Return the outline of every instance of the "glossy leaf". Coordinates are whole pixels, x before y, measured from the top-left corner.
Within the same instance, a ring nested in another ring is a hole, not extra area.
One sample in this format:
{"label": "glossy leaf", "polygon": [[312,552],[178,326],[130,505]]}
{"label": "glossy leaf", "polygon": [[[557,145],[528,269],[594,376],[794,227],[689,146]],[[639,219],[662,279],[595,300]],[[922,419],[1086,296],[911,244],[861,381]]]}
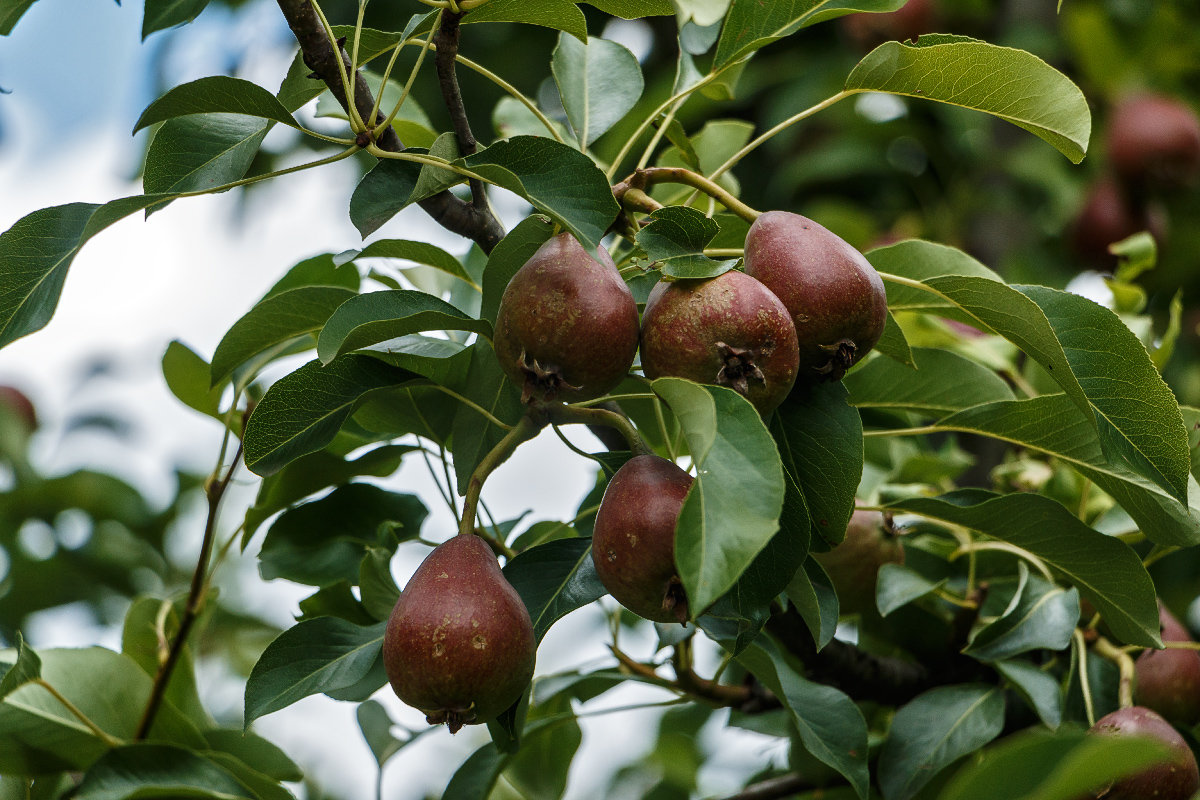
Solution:
{"label": "glossy leaf", "polygon": [[208,113],[170,119],[155,131],[146,155],[143,176],[145,194],[208,191],[244,178],[271,124],[257,118],[225,113]]}
{"label": "glossy leaf", "polygon": [[402,289],[361,294],[349,299],[336,310],[324,325],[317,342],[317,352],[322,362],[327,365],[342,354],[388,340],[420,332],[439,330],[458,330],[479,333],[490,338],[492,332],[490,323],[471,317],[443,300],[420,291]]}
{"label": "glossy leaf", "polygon": [[923,693],[897,711],[879,756],[878,781],[884,800],[909,800],[942,769],[960,757],[985,745],[1001,733],[1004,721],[1004,694],[997,687],[964,684],[936,688]]}
{"label": "glossy leaf", "polygon": [[1120,463],[1114,463],[1104,455],[1094,428],[1077,406],[1064,393],[1021,400],[993,403],[961,411],[939,420],[935,426],[942,430],[983,434],[1046,453],[1068,464],[1113,497],[1130,514],[1150,540],[1164,544],[1187,546],[1200,543],[1200,487],[1193,476],[1188,478],[1189,505],[1185,506],[1159,486]]}
{"label": "glossy leaf", "polygon": [[874,349],[886,356],[910,368],[916,369],[911,347],[903,331],[896,321],[891,309],[889,308],[887,314],[887,320],[881,337],[876,344]]}
{"label": "glossy leaf", "polygon": [[315,335],[339,306],[356,296],[355,292],[344,288],[329,286],[303,286],[268,296],[233,324],[223,337],[214,352],[211,373],[211,385],[217,386],[232,376],[236,369],[257,356],[270,353],[273,349],[306,335]]}
{"label": "glossy leaf", "polygon": [[369,258],[401,259],[432,267],[474,286],[474,281],[457,258],[439,247],[425,242],[396,239],[383,239],[374,241],[354,256],[355,260]]}
{"label": "glossy leaf", "polygon": [[[137,663],[151,679],[157,676],[165,642],[173,641],[179,629],[181,607],[166,600],[149,596],[141,596],[134,599],[125,615],[121,639],[121,652]],[[198,725],[208,727],[212,722],[199,697],[194,666],[193,648],[189,642],[182,648],[164,695],[179,710]]]}
{"label": "glossy leaf", "polygon": [[786,590],[787,597],[803,618],[812,635],[817,651],[823,649],[833,638],[836,631],[840,614],[840,604],[830,578],[821,565],[815,560],[810,558],[805,560],[802,571],[796,574]]}
{"label": "glossy leaf", "polygon": [[785,471],[801,493],[811,521],[811,530],[831,547],[842,541],[854,507],[854,496],[862,475],[863,465],[862,423],[858,411],[848,405],[846,388],[839,382],[824,382],[808,387],[797,387],[776,411],[771,423],[771,432],[778,447]]}
{"label": "glossy leaf", "polygon": [[1093,736],[1082,730],[1065,729],[1054,734],[1038,731],[1025,732],[1006,739],[972,759],[954,776],[939,796],[939,800],[1073,800],[1091,795],[1118,778],[1134,774],[1163,758],[1165,748],[1161,743],[1149,738]]}
{"label": "glossy leaf", "polygon": [[190,22],[196,18],[208,4],[210,0],[146,0],[141,35],[143,40],[154,32]]}
{"label": "glossy leaf", "polygon": [[[951,275],[977,277],[1004,283],[999,275],[959,249],[938,243],[922,240],[905,240],[892,245],[870,250],[865,254],[868,260],[879,272],[922,281],[934,277]],[[889,311],[925,311],[952,312],[958,310],[953,302],[934,293],[885,279]]]}
{"label": "glossy leaf", "polygon": [[224,386],[215,387],[210,383],[211,368],[205,360],[185,345],[176,340],[169,343],[161,362],[162,371],[168,387],[174,396],[182,402],[198,412],[220,420],[220,400]]}
{"label": "glossy leaf", "polygon": [[[490,343],[478,340],[471,348],[469,369],[462,385],[452,387],[506,424],[515,425],[526,410],[520,400],[520,394],[502,371]],[[462,404],[457,404],[453,423],[454,463],[458,493],[464,494],[471,474],[480,461],[503,437],[505,431],[492,424],[474,409]]]}
{"label": "glossy leaf", "polygon": [[857,11],[893,11],[905,4],[905,0],[776,0],[766,6],[756,0],[733,0],[725,20],[713,65],[715,71],[805,27],[827,19]]}
{"label": "glossy leaf", "polygon": [[[375,700],[369,700],[357,706],[356,717],[360,729],[380,769],[395,754],[422,735],[424,731],[415,734],[402,741],[392,735],[391,730],[396,724],[382,704]],[[431,727],[425,731],[438,730]]]}
{"label": "glossy leaf", "polygon": [[673,279],[698,279],[715,277],[728,271],[736,265],[737,259],[716,260],[704,255],[703,250],[720,231],[717,223],[697,210],[682,206],[667,206],[652,213],[651,218],[636,235],[636,241],[664,276]]}
{"label": "glossy leaf", "polygon": [[633,19],[651,16],[668,16],[674,14],[675,10],[670,0],[585,0],[583,1],[609,15],[621,17],[625,19]]}
{"label": "glossy leaf", "polygon": [[975,632],[964,652],[981,661],[999,661],[1036,649],[1063,650],[1069,645],[1080,615],[1078,592],[1075,588],[1068,589],[1052,584],[1034,575],[1028,575],[1006,613]]}
{"label": "glossy leaf", "polygon": [[8,36],[21,17],[37,0],[0,0],[0,36]]}
{"label": "glossy leaf", "polygon": [[876,589],[876,605],[881,616],[885,617],[900,608],[917,600],[935,593],[947,583],[945,579],[935,583],[927,579],[915,570],[899,564],[887,563],[879,567]]}
{"label": "glossy leaf", "polygon": [[962,490],[939,498],[913,498],[894,502],[889,507],[964,526],[1029,551],[1065,577],[1096,607],[1115,635],[1125,643],[1158,647],[1158,612],[1153,584],[1136,553],[1127,544],[1093,530],[1055,501],[1043,496],[1031,494],[996,495],[978,490]]}
{"label": "glossy leaf", "polygon": [[260,476],[273,474],[293,459],[321,449],[330,442],[364,396],[373,391],[416,380],[415,373],[393,367],[369,356],[349,354],[324,366],[314,360],[276,382],[257,405],[247,423],[244,442],[246,466]]}
{"label": "glossy leaf", "polygon": [[849,403],[858,408],[879,408],[898,411],[913,411],[932,416],[937,416],[984,403],[1015,399],[1012,391],[1002,378],[982,365],[945,350],[914,347],[911,352],[915,370],[889,359],[876,358],[844,377],[843,382],[850,394]]}
{"label": "glossy leaf", "polygon": [[569,122],[581,147],[587,147],[616,124],[634,107],[641,96],[644,86],[640,65],[636,57],[624,46],[608,39],[593,37],[583,42],[572,36],[560,34],[551,62],[551,69]]}
{"label": "glossy leaf", "polygon": [[1017,692],[1036,713],[1045,725],[1051,729],[1057,729],[1062,720],[1064,703],[1063,690],[1057,678],[1051,673],[1023,660],[1001,660],[992,665],[1002,677],[1010,683]]}
{"label": "glossy leaf", "polygon": [[[414,162],[384,158],[380,160],[362,179],[353,192],[349,207],[349,218],[364,239],[368,237],[407,205],[420,177],[421,165]],[[423,152],[418,149],[411,152]]]}
{"label": "glossy leaf", "polygon": [[229,771],[210,760],[181,748],[158,744],[135,743],[112,750],[89,769],[74,796],[80,800],[125,800],[132,797],[197,797],[224,800],[228,798],[244,798],[257,800],[256,796]]}
{"label": "glossy leaf", "polygon": [[544,137],[519,136],[499,141],[485,149],[461,159],[456,163],[478,174],[486,180],[523,197],[539,211],[549,216],[574,235],[586,249],[595,249],[619,210],[604,174],[589,157],[566,145]]}
{"label": "glossy leaf", "polygon": [[504,575],[517,591],[529,611],[534,625],[535,639],[540,642],[553,623],[571,611],[591,603],[608,593],[595,572],[591,552],[591,540],[586,538],[568,538],[550,541],[520,553],[504,566]]}
{"label": "glossy leaf", "polygon": [[481,311],[481,318],[495,324],[500,301],[504,291],[512,277],[553,234],[554,226],[549,218],[541,215],[533,215],[523,220],[498,243],[489,256],[483,277],[483,293]]}
{"label": "glossy leaf", "polygon": [[[401,593],[389,569],[393,552],[392,547],[368,547],[359,567],[358,582],[362,606],[376,621],[387,621]],[[410,538],[405,530],[400,531],[405,538]]]}
{"label": "glossy leaf", "polygon": [[1087,149],[1091,131],[1091,115],[1083,94],[1070,79],[1029,52],[966,38],[934,34],[921,37],[917,42],[885,42],[865,57],[846,78],[846,91],[875,91],[933,100],[989,113],[1027,130],[1055,147],[1074,163],[1080,163]]}
{"label": "glossy leaf", "polygon": [[253,765],[257,771],[279,781],[297,782],[303,779],[303,775],[299,767],[277,746],[255,733],[229,728],[221,728],[203,731],[203,735],[210,753],[217,752],[229,754],[248,764]]}
{"label": "glossy leaf", "polygon": [[738,656],[737,660],[780,699],[789,710],[805,748],[810,754],[842,775],[850,782],[858,796],[866,800],[869,786],[867,726],[861,712],[850,697],[835,688],[806,680],[790,667],[774,643],[759,640]]}
{"label": "glossy leaf", "polygon": [[245,691],[245,722],[247,726],[255,719],[286,707],[308,695],[349,687],[367,675],[380,653],[385,622],[364,628],[334,617],[323,617],[300,622],[280,635],[269,644],[250,674]]}
{"label": "glossy leaf", "polygon": [[489,0],[488,4],[472,9],[471,13],[463,18],[463,24],[485,22],[516,22],[551,28],[568,33],[582,41],[588,40],[586,20],[581,10],[570,0]]}
{"label": "glossy leaf", "polygon": [[389,554],[397,542],[417,537],[428,512],[424,505],[415,495],[394,493],[369,484],[349,483],[314,501],[303,504],[283,513],[268,530],[260,556],[260,573],[264,579],[283,578],[307,585],[325,586],[344,579],[357,585],[362,560],[371,547],[384,547]]}
{"label": "glossy leaf", "polygon": [[19,630],[16,634],[16,658],[0,679],[0,700],[2,700],[18,688],[41,677],[41,661],[35,651],[25,643]]}
{"label": "glossy leaf", "polygon": [[214,76],[199,79],[173,88],[153,102],[143,112],[133,128],[134,133],[148,126],[174,118],[204,113],[229,113],[261,118],[279,122],[292,127],[300,127],[289,111],[267,90],[249,81],[226,76]]}
{"label": "glossy leaf", "polygon": [[692,615],[696,617],[734,584],[776,531],[784,497],[784,478],[777,448],[753,406],[736,392],[722,387],[704,386],[676,378],[660,378],[652,383],[653,391],[667,403],[679,422],[696,467],[697,476],[680,513],[676,533],[676,561]]}

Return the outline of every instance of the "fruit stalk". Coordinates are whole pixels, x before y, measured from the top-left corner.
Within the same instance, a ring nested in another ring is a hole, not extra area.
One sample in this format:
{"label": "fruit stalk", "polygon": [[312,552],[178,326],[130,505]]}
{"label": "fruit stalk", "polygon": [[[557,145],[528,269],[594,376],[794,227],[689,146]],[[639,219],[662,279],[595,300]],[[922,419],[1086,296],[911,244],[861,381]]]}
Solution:
{"label": "fruit stalk", "polygon": [[541,407],[550,422],[557,424],[571,424],[600,425],[613,428],[622,434],[634,455],[644,455],[652,452],[629,420],[623,415],[604,408],[586,407],[570,405],[548,405]]}
{"label": "fruit stalk", "polygon": [[1094,645],[1095,652],[1102,657],[1111,661],[1117,665],[1119,671],[1118,694],[1118,700],[1121,708],[1128,708],[1133,706],[1133,684],[1135,669],[1134,660],[1128,652],[1116,646],[1105,637],[1099,636]]}
{"label": "fruit stalk", "polygon": [[509,458],[519,445],[535,437],[548,422],[544,416],[531,411],[528,415],[523,416],[516,426],[505,435],[492,450],[487,453],[470,476],[467,487],[459,530],[459,535],[470,535],[474,533],[476,513],[483,485],[488,476],[501,464]]}
{"label": "fruit stalk", "polygon": [[[711,197],[722,204],[730,211],[748,222],[754,222],[761,213],[741,201],[715,182],[697,173],[685,168],[663,167],[651,167],[636,170],[633,175],[614,188],[614,194],[620,192],[619,200],[630,190],[643,190],[648,186],[660,183],[676,183],[689,186]],[[620,187],[628,187],[623,192]]]}

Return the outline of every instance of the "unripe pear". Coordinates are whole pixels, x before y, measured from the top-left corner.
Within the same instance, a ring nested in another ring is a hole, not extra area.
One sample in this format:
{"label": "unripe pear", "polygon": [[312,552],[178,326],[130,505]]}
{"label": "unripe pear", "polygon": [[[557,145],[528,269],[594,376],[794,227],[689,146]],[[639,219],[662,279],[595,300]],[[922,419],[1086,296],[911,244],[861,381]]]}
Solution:
{"label": "unripe pear", "polygon": [[475,535],[458,535],[435,548],[413,574],[396,604],[386,626],[383,647],[384,664],[390,684],[401,700],[425,713],[430,724],[446,723],[453,734],[464,724],[482,723],[492,719],[518,701],[533,675],[536,649],[532,621],[522,600],[503,574],[490,547]]}
{"label": "unripe pear", "polygon": [[1142,736],[1156,739],[1167,745],[1170,753],[1164,761],[1154,765],[1139,773],[1121,780],[1094,795],[1097,800],[1190,800],[1200,787],[1200,775],[1194,755],[1184,739],[1169,723],[1156,713],[1144,707],[1135,706],[1117,710],[1098,720],[1091,730],[1094,734],[1123,737]]}
{"label": "unripe pear", "polygon": [[688,615],[687,600],[677,573],[674,557],[676,523],[693,478],[672,462],[654,455],[641,455],[630,459],[614,475],[607,488],[596,516],[593,536],[592,557],[598,577],[615,599],[635,614],[656,622],[686,622]]}
{"label": "unripe pear", "polygon": [[771,211],[761,214],[750,227],[745,244],[745,272],[760,281],[779,298],[792,316],[800,349],[799,381],[838,380],[874,347],[882,335],[887,315],[887,296],[879,274],[859,251],[823,226],[798,214],[782,211]]}
{"label": "unripe pear", "polygon": [[[1190,649],[1169,648],[1161,650],[1147,649],[1135,661],[1135,698],[1139,704],[1156,712],[1175,725],[1190,727],[1200,721],[1200,652]],[[1165,607],[1159,607],[1163,642],[1188,642],[1193,641],[1186,630]]]}
{"label": "unripe pear", "polygon": [[762,416],[769,413],[785,399],[796,379],[798,354],[795,329],[783,303],[763,284],[742,272],[730,271],[708,280],[661,281],[650,293],[643,318],[641,337],[641,359],[645,377],[652,379],[666,376],[681,377],[700,383],[726,386],[744,395]]}
{"label": "unripe pear", "polygon": [[594,260],[571,234],[564,233],[548,239],[514,275],[502,295],[496,319],[494,348],[502,369],[522,391],[523,399],[578,401],[599,397],[617,386],[625,378],[633,362],[638,343],[638,314],[635,300],[605,249],[597,248]]}
{"label": "unripe pear", "polygon": [[855,510],[848,524],[844,540],[828,552],[811,554],[829,574],[839,600],[841,614],[861,613],[876,608],[876,589],[878,572],[881,566],[888,563],[903,564],[904,550],[889,517],[878,511]]}

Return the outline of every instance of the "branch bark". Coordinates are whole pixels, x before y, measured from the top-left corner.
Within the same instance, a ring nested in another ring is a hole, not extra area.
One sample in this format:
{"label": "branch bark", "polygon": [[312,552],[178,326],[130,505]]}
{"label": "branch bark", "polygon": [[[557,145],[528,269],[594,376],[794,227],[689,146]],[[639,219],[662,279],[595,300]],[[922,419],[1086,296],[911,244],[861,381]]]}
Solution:
{"label": "branch bark", "polygon": [[[460,21],[464,14],[445,11],[442,15],[439,29],[434,39],[436,49],[435,66],[444,103],[450,115],[460,154],[466,156],[476,152],[477,143],[470,126],[456,75],[456,59],[460,38]],[[483,182],[477,179],[470,179],[469,183],[475,208],[483,210],[487,209],[486,191]]]}
{"label": "branch bark", "polygon": [[[342,85],[337,58],[341,59],[346,69],[350,70],[350,60],[340,46],[335,50],[327,38],[310,0],[277,0],[282,13],[300,46],[304,62],[326,85],[344,109],[349,109],[348,99]],[[418,203],[441,227],[475,241],[485,253],[489,253],[505,234],[504,228],[488,208],[470,204],[445,190]],[[360,116],[366,121],[374,105],[374,98],[362,75],[357,72],[354,76],[354,102]],[[400,152],[406,149],[391,127],[377,132],[376,144],[382,149],[392,152]],[[384,116],[380,113],[367,124],[375,126],[383,122]]]}

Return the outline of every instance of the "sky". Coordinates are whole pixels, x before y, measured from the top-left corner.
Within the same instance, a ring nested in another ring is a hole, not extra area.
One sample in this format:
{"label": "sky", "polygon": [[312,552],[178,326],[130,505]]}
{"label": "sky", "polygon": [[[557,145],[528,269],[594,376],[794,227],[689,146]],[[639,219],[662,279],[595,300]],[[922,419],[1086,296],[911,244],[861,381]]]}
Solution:
{"label": "sky", "polygon": [[[355,178],[350,170],[336,168],[287,176],[243,203],[235,193],[178,201],[146,221],[140,214],[119,222],[89,242],[73,262],[58,309],[47,327],[0,350],[0,383],[18,386],[33,398],[44,424],[34,447],[39,465],[49,474],[86,466],[107,470],[130,481],[161,503],[171,495],[174,465],[207,474],[220,444],[218,425],[185,408],[167,392],[158,364],[169,341],[179,339],[207,359],[227,328],[291,265],[313,255],[363,246],[345,211]],[[220,8],[208,9],[195,24],[140,40],[141,4],[135,0],[38,0],[0,46],[0,121],[0,231],[35,209],[77,201],[100,202],[141,192],[136,172],[147,134],[129,135],[141,110],[152,98],[152,67],[161,62],[169,86],[230,70],[246,52],[239,75],[274,90],[292,57],[294,46],[273,2],[253,2],[236,19]],[[374,765],[354,722],[354,705],[315,696],[258,721],[255,730],[280,744],[319,781],[350,800],[373,797]],[[570,519],[594,472],[548,434],[526,446],[490,480],[484,497],[500,520],[536,507],[538,519]],[[625,713],[586,720],[584,748],[573,770],[568,798],[594,797],[613,771],[639,755],[652,743],[656,713]],[[384,796],[396,800],[436,795],[460,762],[487,740],[485,731],[473,726],[454,737],[440,730],[397,756],[387,770]],[[539,675],[596,661],[606,655],[605,615],[594,605],[570,616],[551,631],[539,652]],[[290,623],[303,588],[258,580],[253,557],[233,563],[222,579],[242,602],[283,627]],[[704,783],[714,792],[731,791],[781,750],[750,734],[727,738]],[[35,647],[102,645],[119,648],[119,633],[69,609],[45,615],[27,635]],[[387,485],[422,495],[433,514],[423,534],[436,540],[451,535],[454,523],[419,461],[404,467]],[[379,231],[377,238],[423,238],[460,254],[466,247],[412,208]],[[62,437],[66,420],[91,411],[114,412],[130,424],[134,436],[125,443],[101,433]],[[200,675],[205,701],[220,712],[240,711],[241,686],[211,666]],[[401,705],[386,688],[377,695],[401,724],[423,729],[422,715]],[[401,586],[415,568],[423,549],[403,546],[393,568]],[[599,708],[665,698],[663,694],[634,689],[596,704]],[[252,498],[255,484],[242,473],[228,507],[235,509]],[[520,201],[495,198],[509,227],[526,213]],[[199,518],[177,546],[185,562],[199,544]],[[107,376],[81,384],[76,376],[97,360],[109,366]],[[624,643],[648,656],[653,639]],[[169,36],[175,39],[168,55],[163,46]]]}

